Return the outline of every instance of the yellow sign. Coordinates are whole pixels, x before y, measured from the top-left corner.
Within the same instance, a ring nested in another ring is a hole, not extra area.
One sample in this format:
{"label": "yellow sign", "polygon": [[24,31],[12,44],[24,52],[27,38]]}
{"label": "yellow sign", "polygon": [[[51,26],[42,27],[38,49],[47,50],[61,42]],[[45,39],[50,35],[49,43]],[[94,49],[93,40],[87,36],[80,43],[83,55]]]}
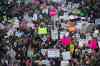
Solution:
{"label": "yellow sign", "polygon": [[72,44],[68,47],[70,47],[70,52],[73,54],[75,46],[73,45],[75,44]]}
{"label": "yellow sign", "polygon": [[38,30],[38,34],[47,34],[48,32],[46,27],[40,28],[39,26]]}

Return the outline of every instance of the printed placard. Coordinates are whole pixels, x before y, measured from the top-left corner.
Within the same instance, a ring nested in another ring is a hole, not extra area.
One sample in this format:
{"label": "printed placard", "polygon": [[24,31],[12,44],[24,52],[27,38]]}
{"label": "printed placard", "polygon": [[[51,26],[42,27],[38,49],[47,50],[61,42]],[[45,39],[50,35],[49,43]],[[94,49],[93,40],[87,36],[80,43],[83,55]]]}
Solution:
{"label": "printed placard", "polygon": [[55,58],[60,57],[60,50],[58,49],[48,49],[48,57],[51,58]]}

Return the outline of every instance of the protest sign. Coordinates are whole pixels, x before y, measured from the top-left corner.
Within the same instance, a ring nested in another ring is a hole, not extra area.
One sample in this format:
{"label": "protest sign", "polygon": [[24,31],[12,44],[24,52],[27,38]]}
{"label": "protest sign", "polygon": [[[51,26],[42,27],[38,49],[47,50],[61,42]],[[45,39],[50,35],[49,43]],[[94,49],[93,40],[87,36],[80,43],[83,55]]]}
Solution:
{"label": "protest sign", "polygon": [[58,49],[48,49],[48,57],[51,58],[55,58],[60,57],[60,50]]}
{"label": "protest sign", "polygon": [[58,30],[51,30],[51,36],[53,40],[54,40],[58,39]]}
{"label": "protest sign", "polygon": [[70,47],[70,52],[73,53],[75,48],[74,44],[70,44],[69,49]]}
{"label": "protest sign", "polygon": [[56,8],[51,8],[50,12],[50,16],[56,16],[57,14],[57,12]]}
{"label": "protest sign", "polygon": [[47,34],[48,32],[46,27],[40,28],[39,26],[38,30],[38,34]]}
{"label": "protest sign", "polygon": [[72,41],[71,38],[67,37],[63,37],[61,40],[61,45],[62,43],[64,47],[65,45],[65,47],[71,44]]}
{"label": "protest sign", "polygon": [[97,49],[97,43],[96,39],[91,39],[93,40],[89,40],[89,48],[93,49]]}
{"label": "protest sign", "polygon": [[20,37],[25,33],[22,32],[15,32],[15,36]]}
{"label": "protest sign", "polygon": [[100,49],[100,41],[98,41],[98,46]]}
{"label": "protest sign", "polygon": [[44,57],[46,55],[47,49],[41,49],[41,53]]}
{"label": "protest sign", "polygon": [[63,61],[64,60],[70,60],[71,59],[71,55],[69,51],[65,52],[62,52]]}
{"label": "protest sign", "polygon": [[66,32],[67,31],[61,31],[60,34],[60,39],[62,39]]}
{"label": "protest sign", "polygon": [[69,66],[69,61],[61,61],[61,65],[59,66]]}
{"label": "protest sign", "polygon": [[100,19],[95,19],[95,24],[98,25],[100,24],[100,21],[99,23]]}

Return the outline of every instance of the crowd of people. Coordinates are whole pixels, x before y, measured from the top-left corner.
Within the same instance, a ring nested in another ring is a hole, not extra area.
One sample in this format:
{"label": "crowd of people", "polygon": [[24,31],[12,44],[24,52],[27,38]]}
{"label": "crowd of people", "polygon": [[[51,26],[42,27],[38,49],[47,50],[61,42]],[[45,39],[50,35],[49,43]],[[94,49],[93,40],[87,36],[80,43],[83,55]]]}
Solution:
{"label": "crowd of people", "polygon": [[82,0],[70,0],[72,1],[64,0],[33,0],[25,1],[25,3],[20,1],[16,2],[13,0],[9,0],[8,5],[9,5],[7,11],[5,15],[1,15],[0,20],[0,66],[96,66],[100,65],[100,25],[99,25],[95,23],[96,19],[95,16],[96,15],[95,8],[96,8],[95,4],[89,4],[85,2]]}

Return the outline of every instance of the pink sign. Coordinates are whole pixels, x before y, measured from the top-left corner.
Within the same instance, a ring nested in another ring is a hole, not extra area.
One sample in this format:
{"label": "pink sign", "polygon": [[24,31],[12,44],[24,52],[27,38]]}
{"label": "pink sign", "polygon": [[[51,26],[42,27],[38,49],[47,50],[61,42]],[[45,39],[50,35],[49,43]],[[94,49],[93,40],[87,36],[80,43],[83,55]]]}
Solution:
{"label": "pink sign", "polygon": [[57,15],[57,11],[56,8],[52,8],[50,11],[50,16],[56,16]]}
{"label": "pink sign", "polygon": [[97,47],[97,43],[96,39],[93,39],[89,41],[89,48],[94,49],[98,48]]}
{"label": "pink sign", "polygon": [[71,38],[65,38],[65,37],[61,39],[61,43],[65,46],[67,46],[71,44]]}

